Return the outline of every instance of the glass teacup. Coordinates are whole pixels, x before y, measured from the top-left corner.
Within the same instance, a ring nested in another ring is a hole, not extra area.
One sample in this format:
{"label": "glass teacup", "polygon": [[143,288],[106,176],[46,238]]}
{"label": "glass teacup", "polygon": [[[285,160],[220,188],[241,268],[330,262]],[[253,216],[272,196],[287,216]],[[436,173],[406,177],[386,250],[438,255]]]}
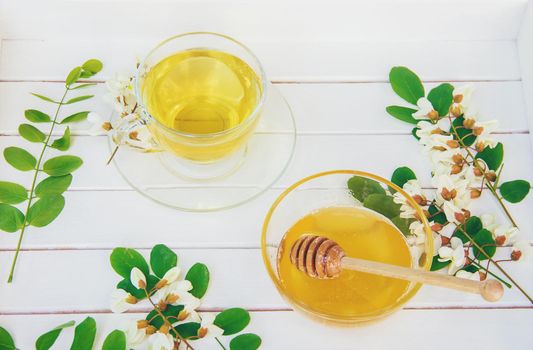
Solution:
{"label": "glass teacup", "polygon": [[223,169],[230,169],[238,163],[245,153],[245,144],[252,134],[258,122],[267,91],[268,82],[260,63],[253,53],[241,43],[227,36],[208,32],[195,32],[174,36],[164,41],[152,50],[138,68],[135,87],[142,118],[156,141],[162,149],[179,158],[190,161],[194,164],[212,164],[224,159],[233,158],[232,164]]}
{"label": "glass teacup", "polygon": [[[345,270],[336,278],[328,279],[314,278],[298,270],[292,263],[290,257],[291,248],[300,237],[307,234],[325,237],[338,243],[348,256],[425,270],[430,270],[433,253],[433,237],[426,218],[422,210],[411,197],[400,188],[384,178],[365,172],[350,170],[337,170],[312,175],[297,182],[282,193],[271,206],[263,225],[261,246],[264,263],[271,278],[281,295],[298,310],[321,320],[352,324],[377,320],[394,312],[415,295],[422,284],[353,271]],[[364,203],[357,199],[360,193],[355,193],[353,187],[348,188],[348,181],[355,178],[367,188],[358,187],[368,193],[370,188],[379,193],[373,198],[390,200],[393,193],[410,205],[421,219],[421,232],[415,239],[393,218],[378,205],[371,206],[369,201]]]}

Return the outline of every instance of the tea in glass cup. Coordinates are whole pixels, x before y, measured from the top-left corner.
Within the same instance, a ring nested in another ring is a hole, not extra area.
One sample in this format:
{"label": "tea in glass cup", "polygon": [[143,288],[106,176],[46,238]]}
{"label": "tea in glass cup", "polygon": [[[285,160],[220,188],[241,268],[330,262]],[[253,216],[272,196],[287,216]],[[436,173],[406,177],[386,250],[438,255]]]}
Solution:
{"label": "tea in glass cup", "polygon": [[241,150],[253,132],[259,118],[267,87],[266,78],[259,62],[249,49],[233,39],[222,35],[202,32],[185,34],[168,39],[153,50],[139,68],[136,85],[137,93],[149,129],[161,147],[179,157],[200,163],[212,163]]}

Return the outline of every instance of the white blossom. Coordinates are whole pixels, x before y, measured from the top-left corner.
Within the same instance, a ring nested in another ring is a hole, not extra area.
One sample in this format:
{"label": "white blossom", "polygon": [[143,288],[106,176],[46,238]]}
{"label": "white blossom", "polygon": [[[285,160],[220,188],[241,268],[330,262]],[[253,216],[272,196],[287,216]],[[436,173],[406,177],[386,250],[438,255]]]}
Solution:
{"label": "white blossom", "polygon": [[199,305],[200,302],[198,298],[195,297],[188,291],[192,290],[192,284],[187,280],[183,280],[179,281],[176,281],[158,290],[155,294],[153,298],[156,302],[163,302],[174,305]]}
{"label": "white blossom", "polygon": [[173,350],[174,348],[174,340],[170,334],[164,334],[160,332],[153,333],[155,334],[150,335],[149,339],[150,341],[149,350]]}
{"label": "white blossom", "polygon": [[137,324],[137,321],[131,320],[130,320],[125,330],[126,339],[128,348],[131,348],[141,344],[146,338],[146,330],[143,328],[139,328]]}
{"label": "white blossom", "polygon": [[136,300],[132,295],[128,293],[121,289],[118,289],[113,292],[112,297],[111,308],[112,312],[117,313],[122,313],[126,311],[130,308],[132,304],[135,304]]}
{"label": "white blossom", "polygon": [[474,273],[468,271],[462,270],[460,270],[456,272],[455,276],[460,278],[474,280],[479,281],[480,279],[480,275],[477,271]]}
{"label": "white blossom", "polygon": [[126,115],[132,113],[137,104],[133,83],[133,77],[124,75],[117,74],[110,79],[106,81],[106,86],[109,92],[104,97],[105,100],[113,106],[115,110],[121,114]]}
{"label": "white blossom", "polygon": [[464,178],[447,175],[440,175],[432,179],[433,184],[437,189],[435,198],[437,205],[442,208],[448,221],[458,223],[455,213],[463,214],[463,209],[468,209],[471,202],[470,193],[468,189],[468,182]]}
{"label": "white blossom", "polygon": [[449,265],[448,272],[451,275],[455,274],[460,268],[464,266],[466,259],[465,252],[462,240],[456,237],[452,237],[450,241],[451,247],[445,246],[441,247],[438,251],[439,255],[438,261],[442,262],[451,261]]}
{"label": "white blossom", "polygon": [[219,327],[213,324],[215,317],[216,316],[209,314],[205,314],[202,318],[200,329],[198,331],[198,336],[201,338],[212,338],[222,336],[224,331]]}
{"label": "white blossom", "polygon": [[134,286],[139,289],[147,288],[146,287],[146,278],[142,271],[139,268],[135,267],[131,269],[130,276],[130,280],[133,285]]}
{"label": "white blossom", "polygon": [[514,243],[512,252],[511,256],[513,260],[518,261],[523,261],[528,260],[532,258],[532,250],[531,246],[527,240],[520,240]]}
{"label": "white blossom", "polygon": [[471,109],[472,95],[474,91],[474,86],[471,84],[467,84],[462,86],[454,88],[453,93],[454,101],[460,98],[461,102],[454,102],[451,108],[458,107],[461,113],[468,113]]}
{"label": "white blossom", "polygon": [[419,120],[428,118],[428,114],[434,110],[434,109],[431,103],[427,98],[423,97],[417,101],[417,103],[418,111],[413,113],[412,116],[415,119]]}

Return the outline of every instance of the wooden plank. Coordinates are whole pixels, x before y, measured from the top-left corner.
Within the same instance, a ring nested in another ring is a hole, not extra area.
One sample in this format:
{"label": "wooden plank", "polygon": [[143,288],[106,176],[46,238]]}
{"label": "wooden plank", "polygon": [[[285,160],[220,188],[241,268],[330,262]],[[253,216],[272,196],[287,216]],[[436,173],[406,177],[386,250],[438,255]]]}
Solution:
{"label": "wooden plank", "polygon": [[[520,76],[516,46],[515,41],[419,41],[397,42],[372,42],[364,41],[348,44],[341,41],[330,41],[319,43],[314,41],[291,43],[272,41],[244,40],[260,59],[270,79],[275,81],[350,82],[387,81],[389,69],[397,64],[408,66],[417,71],[424,80],[447,81],[451,80],[472,81],[501,80],[519,80]],[[66,41],[60,39],[42,40],[4,40],[0,60],[0,80],[63,80],[71,67],[81,64],[84,60],[94,57],[101,59],[105,65],[100,78],[105,78],[117,72],[134,68],[135,57],[142,57],[164,37],[149,38],[130,35],[126,38],[100,40],[96,39],[80,39]],[[428,60],[428,53],[437,52]]]}
{"label": "wooden plank", "polygon": [[[0,285],[0,314],[69,312],[73,310],[84,313],[108,311],[110,307],[110,296],[120,279],[111,268],[109,261],[110,250],[65,250],[61,251],[37,251],[23,252],[18,263],[14,283],[5,285],[12,256],[12,252],[0,252]],[[210,288],[203,304],[203,308],[225,308],[233,306],[240,306],[250,309],[286,309],[290,308],[279,295],[269,278],[264,267],[259,249],[177,249],[180,259],[180,266],[186,271],[194,262],[203,262],[209,267],[211,278]],[[407,304],[407,308],[492,307],[531,306],[527,299],[518,293],[516,288],[506,289],[504,298],[496,303],[488,303],[478,296],[425,285],[420,293]],[[529,278],[533,262],[529,260],[523,263],[504,263],[505,268],[527,290],[533,290],[533,280]],[[39,298],[29,298],[28,286],[62,286],[51,288],[39,288]],[[151,233],[152,245],[162,242],[169,243]],[[510,253],[510,248],[503,248],[498,257],[507,258]],[[138,304],[133,310],[146,309],[147,304]],[[149,250],[141,250],[145,256],[149,255]]]}
{"label": "wooden plank", "polygon": [[[272,1],[260,0],[249,1],[231,0],[220,2],[212,0],[190,1],[175,1],[161,0],[151,1],[149,9],[143,2],[127,0],[101,1],[79,1],[63,0],[44,5],[38,1],[33,1],[31,6],[10,2],[3,3],[0,19],[3,24],[2,30],[7,38],[47,38],[61,36],[76,38],[91,36],[100,38],[155,35],[164,37],[183,32],[206,29],[207,22],[210,30],[235,35],[239,34],[248,38],[267,38],[280,41],[297,40],[335,40],[340,41],[370,40],[443,39],[477,40],[513,39],[516,35],[525,6],[526,0],[504,0],[481,3],[475,0],[461,1],[460,11],[446,1],[381,1],[377,2],[336,0],[330,2],[327,8],[319,1],[306,1],[300,0],[288,2],[277,0]],[[67,21],[57,21],[57,18],[74,18],[82,14],[92,14],[84,17],[84,25],[73,25]],[[132,22],[143,22],[142,26],[128,26]],[[446,26],[435,25],[436,20],[442,21]]]}
{"label": "wooden plank", "polygon": [[[387,350],[394,348],[420,350],[427,349],[429,341],[433,350],[445,350],[452,346],[472,345],[487,350],[513,349],[518,350],[529,350],[533,339],[530,325],[533,320],[533,310],[404,310],[378,323],[357,327],[337,327],[316,322],[294,312],[251,312],[252,320],[246,331],[259,334],[262,338],[262,350],[294,349],[319,350],[326,348],[340,350],[364,349]],[[35,339],[40,335],[69,320],[81,321],[86,315],[61,314],[61,315],[18,315],[2,317],[2,326],[11,331],[16,340],[16,345],[22,349],[33,349]],[[144,314],[124,314],[120,315],[94,314],[98,328],[96,348],[100,348],[105,336],[115,329],[124,327],[128,320],[135,320],[143,318]],[[54,348],[61,349],[68,349],[73,336],[73,328],[63,331]],[[211,339],[195,342],[194,349],[200,350],[221,348]],[[444,329],[446,334],[454,334],[451,339],[443,339]],[[226,344],[229,340],[224,337],[222,341]]]}
{"label": "wooden plank", "polygon": [[[297,139],[295,155],[285,174],[275,185],[284,187],[289,186],[300,179],[317,172],[335,169],[356,169],[370,171],[388,177],[396,167],[407,165],[413,169],[424,186],[431,187],[428,160],[421,152],[421,148],[410,135],[300,135]],[[105,166],[109,152],[107,137],[76,137],[69,153],[79,155],[84,161],[84,167],[79,170],[73,181],[73,187],[81,189],[128,189],[129,187],[113,166]],[[513,171],[503,171],[502,181],[518,178],[533,179],[533,158],[530,147],[528,134],[510,134],[508,135],[498,135],[497,139],[505,145],[506,153],[506,168]],[[16,181],[29,186],[32,173],[22,173],[12,168],[5,162],[0,162],[0,172],[4,181]],[[0,149],[10,146],[23,147],[34,153],[39,149],[40,145],[28,143],[20,137],[6,136],[0,138]],[[268,135],[258,134],[249,147],[270,147]],[[226,185],[256,185],[246,179],[240,179],[238,183],[227,182]],[[173,187],[176,183],[169,183]]]}
{"label": "wooden plank", "polygon": [[[523,92],[527,108],[527,118],[530,128],[533,127],[533,69],[530,63],[533,59],[533,1],[528,2],[528,7],[523,19],[521,29],[517,41],[517,46],[519,57],[521,70],[521,74],[523,78]],[[532,146],[533,144],[533,136],[532,138]]]}
{"label": "wooden plank", "polygon": [[[397,97],[387,83],[321,84],[301,84],[275,84],[287,100],[293,111],[300,134],[314,133],[329,134],[327,133],[379,134],[383,133],[410,134],[412,126],[390,117],[385,111],[385,107],[392,104],[406,104]],[[498,119],[500,123],[499,132],[526,132],[528,128],[521,82],[478,82],[473,84],[477,90],[474,97],[481,119]],[[63,91],[63,83],[23,82],[0,82],[0,134],[14,135],[23,119],[24,110],[33,108],[50,111],[51,105],[32,96],[28,92],[35,92],[53,97],[60,96]],[[85,90],[83,94],[95,94],[96,98],[71,106],[65,106],[62,115],[82,110],[92,110],[106,117],[111,113],[111,108],[102,98],[107,91],[102,83],[99,86]],[[86,134],[87,124],[74,124],[71,129],[77,134]],[[437,84],[433,83],[427,85],[429,89]],[[458,87],[464,83],[455,83]]]}

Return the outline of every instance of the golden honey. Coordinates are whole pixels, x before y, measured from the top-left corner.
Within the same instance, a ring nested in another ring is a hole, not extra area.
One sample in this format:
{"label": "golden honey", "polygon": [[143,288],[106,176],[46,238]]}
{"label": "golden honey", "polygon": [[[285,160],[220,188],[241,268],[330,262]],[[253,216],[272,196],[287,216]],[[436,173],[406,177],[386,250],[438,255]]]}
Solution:
{"label": "golden honey", "polygon": [[165,58],[156,64],[146,73],[141,88],[142,98],[147,111],[164,126],[179,133],[177,135],[156,125],[150,128],[164,148],[186,158],[203,162],[208,162],[222,157],[240,147],[253,130],[253,123],[245,128],[236,128],[252,114],[260,101],[262,94],[261,80],[250,66],[238,57],[218,50],[202,49],[193,49],[179,52]]}
{"label": "golden honey", "polygon": [[343,270],[338,278],[324,280],[313,278],[298,270],[290,261],[290,249],[295,241],[303,234],[311,234],[323,236],[336,241],[344,250],[347,256],[365,259],[409,267],[411,266],[411,256],[405,238],[390,221],[382,216],[365,208],[345,207],[328,207],[309,214],[302,218],[291,227],[283,238],[278,255],[278,270],[280,281],[286,294],[292,299],[297,301],[308,310],[324,315],[339,318],[374,316],[385,312],[396,305],[409,286],[409,282],[350,270]]}

